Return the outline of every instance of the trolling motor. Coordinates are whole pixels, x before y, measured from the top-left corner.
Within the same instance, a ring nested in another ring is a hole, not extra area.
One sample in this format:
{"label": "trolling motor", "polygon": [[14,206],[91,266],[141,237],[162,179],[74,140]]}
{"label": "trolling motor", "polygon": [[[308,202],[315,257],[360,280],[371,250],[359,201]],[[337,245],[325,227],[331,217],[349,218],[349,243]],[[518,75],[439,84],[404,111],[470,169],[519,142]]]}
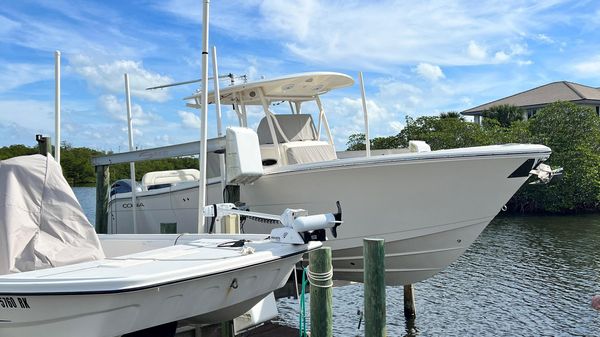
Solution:
{"label": "trolling motor", "polygon": [[338,212],[312,215],[308,215],[307,211],[303,209],[287,209],[280,215],[275,215],[264,213],[254,212],[237,209],[235,205],[231,203],[222,203],[205,206],[204,211],[204,217],[212,217],[215,222],[219,223],[224,216],[234,214],[261,221],[276,223],[280,223],[283,227],[274,228],[271,232],[270,236],[272,241],[283,243],[298,244],[304,244],[310,241],[326,241],[325,228],[330,228],[333,237],[337,238],[337,227],[343,223],[341,206],[338,200],[336,204]]}

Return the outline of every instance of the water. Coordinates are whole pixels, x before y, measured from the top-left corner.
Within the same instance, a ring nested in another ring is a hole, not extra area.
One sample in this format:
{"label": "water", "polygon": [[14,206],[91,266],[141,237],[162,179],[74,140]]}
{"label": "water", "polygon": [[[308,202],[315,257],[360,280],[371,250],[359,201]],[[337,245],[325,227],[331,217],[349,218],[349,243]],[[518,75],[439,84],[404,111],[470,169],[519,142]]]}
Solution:
{"label": "water", "polygon": [[[417,315],[415,322],[406,322],[403,314],[403,287],[387,287],[387,336],[600,336],[600,312],[591,308],[591,299],[594,294],[600,294],[600,215],[583,216],[553,217],[515,217],[499,218],[492,222],[479,238],[461,258],[444,271],[432,278],[414,285]],[[363,289],[361,283],[334,288],[334,336],[364,336],[364,321],[359,331],[357,309],[363,310]],[[298,301],[291,299],[279,299],[280,324],[298,327]]]}
{"label": "water", "polygon": [[[508,217],[495,219],[460,259],[435,277],[414,285],[417,313],[415,322],[406,322],[403,314],[402,287],[387,287],[387,336],[600,336],[600,312],[591,308],[591,299],[594,294],[600,294],[600,215],[549,217]],[[357,330],[359,318],[357,310],[363,310],[363,289],[361,283],[334,288],[334,336],[364,336],[364,324]],[[279,299],[280,324],[298,327],[298,301],[291,299]],[[91,223],[95,221],[95,188],[75,188],[75,193]]]}
{"label": "water", "polygon": [[83,209],[84,213],[93,226],[95,223],[95,219],[96,209],[95,211],[96,203],[96,191],[95,187],[73,187],[74,192]]}

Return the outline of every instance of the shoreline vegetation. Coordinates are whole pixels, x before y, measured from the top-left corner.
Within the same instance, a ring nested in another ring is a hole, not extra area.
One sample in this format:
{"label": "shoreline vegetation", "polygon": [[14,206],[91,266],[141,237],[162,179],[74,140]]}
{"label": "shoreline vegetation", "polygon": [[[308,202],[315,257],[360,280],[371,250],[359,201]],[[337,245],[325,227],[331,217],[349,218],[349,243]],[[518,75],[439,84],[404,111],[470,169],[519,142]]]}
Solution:
{"label": "shoreline vegetation", "polygon": [[[554,168],[564,167],[563,177],[546,185],[535,185],[525,184],[507,203],[509,213],[532,214],[560,214],[594,212],[600,211],[600,118],[591,108],[567,102],[556,102],[540,110],[527,120],[523,120],[523,111],[518,107],[501,105],[484,112],[482,125],[466,121],[458,112],[447,112],[436,116],[406,117],[404,128],[396,135],[370,139],[371,149],[383,149],[407,147],[409,140],[422,140],[427,142],[433,150],[510,143],[535,143],[547,145],[552,149],[552,156],[545,162]],[[110,153],[83,147],[75,147],[63,142],[61,149],[61,163],[65,177],[72,186],[95,186],[95,173],[90,158]],[[182,157],[140,162],[136,162],[136,180],[140,180],[146,172],[197,167],[197,159],[192,157]],[[12,145],[0,148],[0,160],[18,156],[38,153],[38,146]],[[129,165],[125,163],[110,166],[111,181],[129,178]],[[347,150],[365,150],[365,134],[352,134],[347,143]]]}

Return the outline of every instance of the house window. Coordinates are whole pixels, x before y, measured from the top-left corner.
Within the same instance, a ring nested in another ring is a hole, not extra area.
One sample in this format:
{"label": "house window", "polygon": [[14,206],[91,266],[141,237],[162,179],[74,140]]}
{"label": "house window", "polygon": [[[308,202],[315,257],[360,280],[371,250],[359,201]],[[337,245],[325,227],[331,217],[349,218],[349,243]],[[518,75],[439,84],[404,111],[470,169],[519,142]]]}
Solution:
{"label": "house window", "polygon": [[600,106],[596,106],[595,109],[596,107],[596,112],[600,117]]}
{"label": "house window", "polygon": [[536,109],[528,109],[526,110],[528,119],[532,117],[536,112]]}

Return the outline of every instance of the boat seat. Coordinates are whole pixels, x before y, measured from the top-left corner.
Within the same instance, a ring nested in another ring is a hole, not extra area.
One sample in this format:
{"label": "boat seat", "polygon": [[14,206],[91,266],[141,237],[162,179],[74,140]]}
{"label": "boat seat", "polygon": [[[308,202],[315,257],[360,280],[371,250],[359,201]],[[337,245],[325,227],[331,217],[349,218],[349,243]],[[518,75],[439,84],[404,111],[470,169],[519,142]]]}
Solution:
{"label": "boat seat", "polygon": [[[297,141],[317,141],[317,133],[311,114],[281,114],[279,115],[274,115],[283,132],[290,142]],[[257,131],[259,140],[259,144],[273,144],[273,141],[268,123],[267,117],[263,117],[258,126]],[[277,139],[279,143],[284,143],[285,140],[275,125],[274,124],[275,131],[277,135]]]}
{"label": "boat seat", "polygon": [[298,164],[319,162],[337,159],[335,148],[327,142],[321,141],[305,141],[301,142],[287,143],[282,144],[282,147],[286,156],[287,164]]}

